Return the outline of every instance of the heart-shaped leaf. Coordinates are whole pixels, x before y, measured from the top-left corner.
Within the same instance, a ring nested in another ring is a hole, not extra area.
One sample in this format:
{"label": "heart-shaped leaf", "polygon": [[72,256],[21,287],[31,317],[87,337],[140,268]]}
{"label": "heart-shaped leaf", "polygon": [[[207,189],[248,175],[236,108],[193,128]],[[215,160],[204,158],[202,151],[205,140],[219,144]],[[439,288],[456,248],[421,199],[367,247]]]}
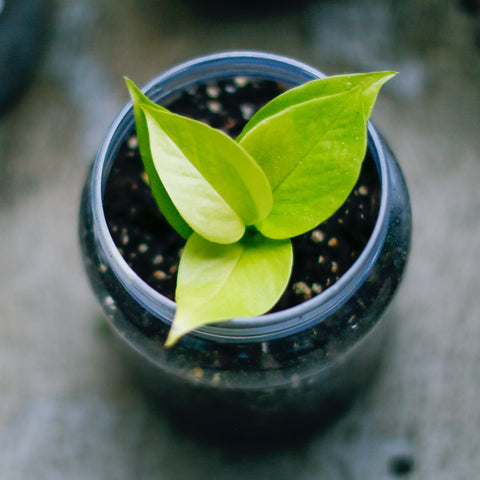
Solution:
{"label": "heart-shaped leaf", "polygon": [[[183,220],[197,233],[212,242],[221,243],[232,243],[240,239],[244,234],[245,226],[254,224],[266,217],[272,208],[272,192],[268,181],[263,171],[244,149],[231,138],[222,132],[195,120],[171,113],[163,108],[142,99],[138,105],[147,129],[149,154],[147,161],[152,163],[155,173],[161,183],[161,189],[168,194],[167,209],[172,203]],[[159,201],[164,202],[164,195],[158,195]],[[159,207],[163,210],[164,204],[160,203]]]}
{"label": "heart-shaped leaf", "polygon": [[[366,77],[354,87],[342,92],[293,105],[263,119],[241,137],[240,143],[252,156],[266,173],[273,191],[274,205],[268,217],[255,226],[266,236],[272,238],[288,238],[299,235],[313,228],[333,214],[344,202],[356,183],[366,151],[367,139],[367,121],[377,94],[382,84],[394,75],[389,72],[383,74],[383,78],[372,77],[369,84]],[[301,93],[297,92],[296,97],[303,98]]]}
{"label": "heart-shaped leaf", "polygon": [[291,240],[275,240],[266,238],[260,234],[248,232],[242,240],[233,244],[221,245],[209,242],[195,233],[188,239],[180,261],[177,283],[176,298],[177,308],[173,324],[170,330],[166,345],[171,346],[184,334],[200,326],[236,317],[259,315],[269,310],[279,299],[288,283],[291,272],[293,257]]}

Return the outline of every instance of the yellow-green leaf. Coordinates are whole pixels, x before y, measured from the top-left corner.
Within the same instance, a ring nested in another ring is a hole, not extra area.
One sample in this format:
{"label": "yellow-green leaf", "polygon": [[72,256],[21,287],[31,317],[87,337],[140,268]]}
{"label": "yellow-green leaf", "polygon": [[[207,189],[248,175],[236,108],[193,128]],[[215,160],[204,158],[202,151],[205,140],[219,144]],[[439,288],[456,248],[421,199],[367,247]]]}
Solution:
{"label": "yellow-green leaf", "polygon": [[267,216],[272,207],[272,192],[266,176],[253,159],[232,139],[222,132],[197,121],[145,105],[141,107],[145,115],[148,127],[152,159],[161,181],[178,211],[190,227],[200,235],[210,241],[220,243],[233,243],[242,237],[246,226],[260,221]]}
{"label": "yellow-green leaf", "polygon": [[293,258],[291,240],[269,240],[257,232],[252,235],[249,231],[241,241],[228,245],[220,245],[209,242],[195,233],[187,241],[179,266],[176,295],[177,308],[174,320],[166,345],[171,346],[183,335],[201,326],[236,317],[260,315],[268,311],[279,299],[288,283],[291,272]]}
{"label": "yellow-green leaf", "polygon": [[263,171],[244,149],[234,140],[222,132],[195,120],[172,113],[166,109],[153,103],[140,92],[131,81],[127,81],[134,104],[137,127],[143,162],[159,207],[172,225],[187,238],[192,230],[210,241],[220,243],[233,243],[242,237],[246,226],[254,224],[266,217],[272,208],[273,201],[270,185]]}
{"label": "yellow-green leaf", "polygon": [[[255,225],[266,236],[272,238],[289,238],[306,232],[331,216],[344,202],[357,181],[365,155],[367,143],[367,122],[379,89],[384,82],[394,75],[390,72],[381,74],[365,76],[351,88],[345,88],[344,80],[336,79],[344,88],[333,94],[291,105],[284,101],[280,102],[282,108],[268,107],[271,114],[259,121],[240,138],[240,143],[255,159],[267,175],[273,191],[274,205],[268,217]],[[309,96],[299,89],[294,96],[299,101],[309,98],[312,89],[319,89],[317,84],[312,85],[306,84],[305,89],[309,91]]]}

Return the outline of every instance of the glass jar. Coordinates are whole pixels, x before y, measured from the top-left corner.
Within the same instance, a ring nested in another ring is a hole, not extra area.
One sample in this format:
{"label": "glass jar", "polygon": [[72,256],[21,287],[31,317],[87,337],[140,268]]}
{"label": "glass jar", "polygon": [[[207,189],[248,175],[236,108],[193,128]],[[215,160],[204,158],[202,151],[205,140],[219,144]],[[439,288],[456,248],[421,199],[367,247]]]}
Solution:
{"label": "glass jar", "polygon": [[[293,431],[323,425],[336,417],[369,382],[376,370],[383,349],[388,322],[384,313],[397,289],[406,264],[410,244],[411,215],[408,191],[400,169],[390,149],[372,124],[368,124],[368,150],[375,163],[381,188],[378,217],[368,242],[356,261],[333,285],[313,298],[291,308],[257,317],[237,319],[201,328],[185,336],[172,348],[166,349],[163,344],[174,315],[175,303],[145,283],[127,264],[112,239],[104,213],[103,199],[106,182],[120,147],[134,127],[133,107],[128,103],[121,111],[110,128],[88,176],[81,201],[80,232],[84,263],[93,288],[136,376],[174,417],[195,428],[232,435],[273,435],[286,429]],[[179,92],[201,83],[238,76],[276,81],[288,86],[295,86],[324,75],[313,68],[288,58],[256,52],[230,52],[203,57],[180,65],[153,79],[143,90],[154,101],[165,104]]]}

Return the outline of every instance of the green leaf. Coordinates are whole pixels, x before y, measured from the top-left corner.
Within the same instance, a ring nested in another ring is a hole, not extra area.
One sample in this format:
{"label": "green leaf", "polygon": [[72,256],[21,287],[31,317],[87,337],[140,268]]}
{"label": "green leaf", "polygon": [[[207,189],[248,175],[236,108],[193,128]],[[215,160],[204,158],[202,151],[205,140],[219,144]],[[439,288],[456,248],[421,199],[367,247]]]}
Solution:
{"label": "green leaf", "polygon": [[[142,106],[148,126],[153,163],[166,190],[177,209],[190,227],[200,235],[212,242],[223,243],[232,243],[238,241],[243,235],[245,231],[245,224],[240,217],[204,177],[200,172],[160,125],[159,114],[168,117],[172,114],[155,111],[149,107]],[[191,138],[202,140],[201,136]]]}
{"label": "green leaf", "polygon": [[177,209],[194,231],[209,241],[219,243],[233,243],[243,236],[246,225],[251,225],[265,218],[271,210],[273,201],[270,185],[264,173],[254,160],[232,139],[222,132],[195,120],[144,105],[142,107],[148,126],[151,152],[154,164],[164,186]]}
{"label": "green leaf", "polygon": [[[265,236],[278,239],[297,236],[313,228],[333,214],[345,201],[357,181],[365,155],[367,143],[367,121],[381,85],[394,75],[390,71],[379,76],[365,76],[356,86],[338,93],[281,108],[258,122],[241,137],[240,143],[252,156],[266,173],[273,191],[274,205],[268,217],[255,225]],[[295,98],[300,99],[308,98],[302,91],[296,91]],[[307,89],[316,87],[307,85]],[[282,107],[288,104],[282,101]]]}
{"label": "green leaf", "polygon": [[133,103],[137,135],[141,156],[145,171],[147,175],[152,193],[161,211],[171,226],[182,236],[186,239],[192,234],[192,229],[181,216],[171,200],[162,183],[154,165],[150,150],[150,143],[146,119],[141,107],[143,105],[149,105],[154,108],[162,109],[162,107],[150,101],[135,85],[131,80],[126,79],[126,83]]}
{"label": "green leaf", "polygon": [[[337,95],[353,89],[360,86],[364,88],[372,88],[371,92],[376,96],[378,92],[379,87],[391,78],[396,75],[396,72],[378,72],[354,74],[332,76],[321,79],[311,81],[289,90],[273,99],[258,111],[250,120],[237,138],[238,142],[253,128],[268,117],[275,115],[292,106],[323,97]],[[370,104],[373,109],[375,98]],[[365,112],[368,118],[371,112]]]}
{"label": "green leaf", "polygon": [[257,232],[253,235],[250,230],[241,241],[228,245],[213,244],[194,233],[187,242],[179,266],[176,295],[177,308],[174,320],[166,345],[171,346],[184,334],[200,326],[236,317],[257,315],[261,315],[274,306],[287,286],[291,272],[293,257],[291,240],[274,240],[266,238]]}
{"label": "green leaf", "polygon": [[171,113],[165,108],[155,104],[145,97],[131,81],[127,80],[134,105],[140,149],[147,174],[158,205],[171,225],[187,238],[193,230],[211,242],[232,243],[242,237],[246,226],[254,224],[266,217],[272,208],[272,192],[266,176],[253,159],[231,138],[222,132],[195,120]]}

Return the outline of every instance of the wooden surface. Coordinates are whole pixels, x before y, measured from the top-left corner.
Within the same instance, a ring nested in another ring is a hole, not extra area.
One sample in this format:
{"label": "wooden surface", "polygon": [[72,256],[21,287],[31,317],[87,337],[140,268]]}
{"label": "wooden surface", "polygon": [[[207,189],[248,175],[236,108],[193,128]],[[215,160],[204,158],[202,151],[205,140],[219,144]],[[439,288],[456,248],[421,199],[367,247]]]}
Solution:
{"label": "wooden surface", "polygon": [[[223,21],[195,18],[178,2],[161,2],[154,12],[146,1],[66,0],[57,2],[54,37],[35,82],[15,108],[0,117],[0,268],[0,469],[2,479],[176,479],[295,479],[350,480],[407,478],[426,480],[474,480],[480,476],[480,277],[478,273],[480,242],[480,108],[479,95],[480,51],[473,46],[469,18],[452,6],[426,1],[408,7],[403,14],[414,16],[408,30],[395,31],[390,9],[378,0],[346,3],[342,13],[319,2],[301,12]],[[302,59],[329,74],[374,69],[399,69],[402,75],[382,95],[372,118],[389,141],[404,170],[411,191],[414,219],[413,249],[402,287],[389,312],[395,324],[389,352],[380,374],[368,394],[328,430],[294,446],[260,450],[206,444],[173,429],[136,389],[118,362],[111,339],[83,271],[76,235],[79,196],[86,170],[112,118],[128,97],[121,76],[128,75],[141,85],[166,68],[197,55],[235,48],[268,50]],[[351,28],[359,17],[364,23],[376,19],[367,29]],[[348,49],[349,41],[360,47],[354,56]]]}

